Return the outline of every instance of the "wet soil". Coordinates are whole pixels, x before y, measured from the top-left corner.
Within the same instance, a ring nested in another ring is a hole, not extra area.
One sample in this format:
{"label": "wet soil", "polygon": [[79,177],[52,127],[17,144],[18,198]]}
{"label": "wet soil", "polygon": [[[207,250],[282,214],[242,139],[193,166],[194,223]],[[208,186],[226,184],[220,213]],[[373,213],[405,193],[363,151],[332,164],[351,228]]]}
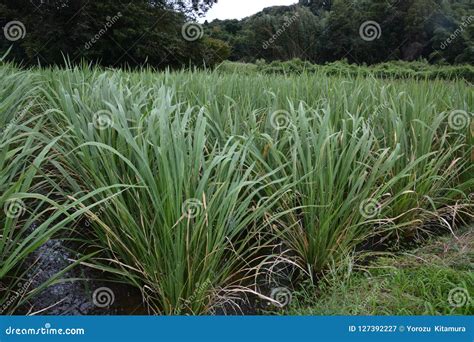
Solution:
{"label": "wet soil", "polygon": [[[59,277],[57,282],[47,287],[31,299],[19,309],[17,314],[66,315],[141,315],[148,314],[146,307],[143,303],[141,293],[133,287],[128,285],[105,281],[105,275],[86,266],[76,265]],[[28,260],[29,266],[25,275],[31,289],[38,287],[75,262],[78,256],[72,252],[68,242],[52,238],[31,255]]]}

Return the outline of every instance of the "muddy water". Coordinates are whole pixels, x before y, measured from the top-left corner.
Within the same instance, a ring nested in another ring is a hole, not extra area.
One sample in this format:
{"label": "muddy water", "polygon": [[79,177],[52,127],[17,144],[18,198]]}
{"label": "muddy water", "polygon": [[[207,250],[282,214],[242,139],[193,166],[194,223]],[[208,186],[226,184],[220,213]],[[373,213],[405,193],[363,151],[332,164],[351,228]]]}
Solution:
{"label": "muddy water", "polygon": [[[21,308],[19,314],[64,315],[147,315],[148,311],[142,301],[142,297],[139,291],[130,286],[104,281],[105,275],[86,266],[78,265],[62,275],[55,284],[46,288]],[[28,270],[25,276],[30,285],[31,289],[38,287],[72,264],[77,257],[67,246],[66,242],[54,239],[47,242],[31,255],[28,261],[29,265]]]}

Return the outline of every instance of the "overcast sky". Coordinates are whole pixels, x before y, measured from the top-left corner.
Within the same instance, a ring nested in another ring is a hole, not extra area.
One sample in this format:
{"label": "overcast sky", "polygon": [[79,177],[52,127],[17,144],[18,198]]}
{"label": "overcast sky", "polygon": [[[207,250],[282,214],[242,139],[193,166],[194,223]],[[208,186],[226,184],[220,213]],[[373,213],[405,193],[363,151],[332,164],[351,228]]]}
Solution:
{"label": "overcast sky", "polygon": [[215,19],[240,19],[256,13],[267,7],[281,5],[290,5],[298,2],[298,0],[218,0],[218,3],[213,5],[212,9],[207,13],[206,17],[201,19],[202,23],[205,20],[211,21]]}

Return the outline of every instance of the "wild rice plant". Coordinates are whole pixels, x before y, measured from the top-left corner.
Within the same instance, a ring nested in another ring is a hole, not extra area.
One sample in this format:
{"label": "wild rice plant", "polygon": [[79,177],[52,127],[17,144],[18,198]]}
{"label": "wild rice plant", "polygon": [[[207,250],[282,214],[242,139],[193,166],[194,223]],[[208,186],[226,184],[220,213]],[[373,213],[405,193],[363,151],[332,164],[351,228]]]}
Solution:
{"label": "wild rice plant", "polygon": [[53,200],[58,197],[56,180],[51,163],[51,152],[58,138],[49,140],[42,133],[45,121],[44,115],[36,113],[36,99],[27,96],[33,93],[26,90],[31,84],[31,77],[23,86],[19,80],[25,75],[12,73],[11,77],[7,76],[0,90],[0,105],[4,120],[0,129],[0,314],[14,313],[16,308],[61,276],[60,272],[37,288],[31,288],[34,279],[25,279],[27,270],[34,262],[32,256],[41,246],[55,235],[70,229],[75,219],[83,214],[80,210],[71,214],[72,209],[78,207],[80,201],[65,201],[59,204]]}
{"label": "wild rice plant", "polygon": [[247,158],[246,147],[231,137],[221,149],[206,146],[208,123],[203,114],[174,103],[172,92],[163,87],[155,87],[145,90],[138,83],[133,89],[125,85],[119,79],[102,73],[83,89],[67,89],[59,83],[60,88],[48,89],[44,95],[59,127],[68,127],[57,147],[63,167],[63,175],[73,193],[91,193],[100,188],[130,186],[125,190],[117,192],[112,189],[95,195],[93,199],[104,207],[99,214],[89,213],[96,238],[97,247],[107,249],[99,268],[115,273],[140,289],[154,311],[169,314],[189,313],[198,314],[211,311],[217,305],[216,298],[226,301],[231,299],[235,291],[250,291],[244,281],[253,268],[251,264],[266,241],[259,240],[265,224],[264,215],[278,199],[278,191],[257,206],[258,194],[272,183],[267,181],[268,175],[258,175]]}
{"label": "wild rice plant", "polygon": [[[104,251],[102,257],[95,260],[95,267],[112,272],[140,289],[154,311],[162,313],[205,313],[215,308],[220,298],[230,298],[235,291],[251,291],[249,278],[259,261],[272,259],[266,247],[277,238],[292,251],[288,254],[313,280],[333,263],[345,260],[346,255],[361,247],[372,247],[370,238],[392,243],[402,239],[413,239],[433,218],[450,230],[459,216],[472,217],[472,205],[467,204],[467,195],[474,191],[468,129],[458,130],[450,125],[450,112],[456,109],[468,112],[474,106],[474,95],[462,81],[381,80],[368,77],[346,77],[304,73],[299,76],[270,76],[193,71],[155,73],[150,70],[132,72],[71,68],[67,70],[47,69],[37,73],[43,89],[37,92],[49,120],[42,130],[49,137],[61,137],[53,147],[55,157],[51,162],[64,181],[56,186],[73,198],[85,197],[78,208],[87,214],[91,226],[78,229],[85,234],[93,234],[91,245]],[[95,205],[98,213],[87,209]]]}

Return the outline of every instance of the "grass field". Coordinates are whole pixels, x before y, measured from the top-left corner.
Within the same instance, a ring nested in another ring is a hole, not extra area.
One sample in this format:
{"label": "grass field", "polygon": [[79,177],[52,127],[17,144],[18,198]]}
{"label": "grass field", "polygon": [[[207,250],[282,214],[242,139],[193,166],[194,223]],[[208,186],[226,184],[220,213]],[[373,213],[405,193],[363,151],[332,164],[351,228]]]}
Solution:
{"label": "grass field", "polygon": [[[0,225],[0,278],[5,294],[15,288],[15,283],[22,280],[22,266],[27,256],[53,236],[77,240],[87,264],[139,289],[152,312],[163,314],[206,314],[236,304],[236,297],[255,296],[281,307],[281,297],[305,284],[321,287],[334,268],[346,268],[356,255],[399,249],[441,233],[451,234],[472,221],[474,182],[472,161],[474,91],[466,81],[398,79],[391,81],[368,76],[331,76],[317,72],[291,76],[189,71],[156,73],[150,70],[131,72],[82,68],[20,70],[8,64],[0,66],[0,131]],[[437,276],[436,265],[421,269],[420,279],[444,282],[445,275]],[[447,299],[422,313],[453,313]],[[347,292],[343,282],[329,290]],[[405,276],[384,271],[396,280]],[[469,301],[463,313],[472,312]],[[463,287],[453,280],[452,287]],[[465,290],[472,291],[472,283]]]}

